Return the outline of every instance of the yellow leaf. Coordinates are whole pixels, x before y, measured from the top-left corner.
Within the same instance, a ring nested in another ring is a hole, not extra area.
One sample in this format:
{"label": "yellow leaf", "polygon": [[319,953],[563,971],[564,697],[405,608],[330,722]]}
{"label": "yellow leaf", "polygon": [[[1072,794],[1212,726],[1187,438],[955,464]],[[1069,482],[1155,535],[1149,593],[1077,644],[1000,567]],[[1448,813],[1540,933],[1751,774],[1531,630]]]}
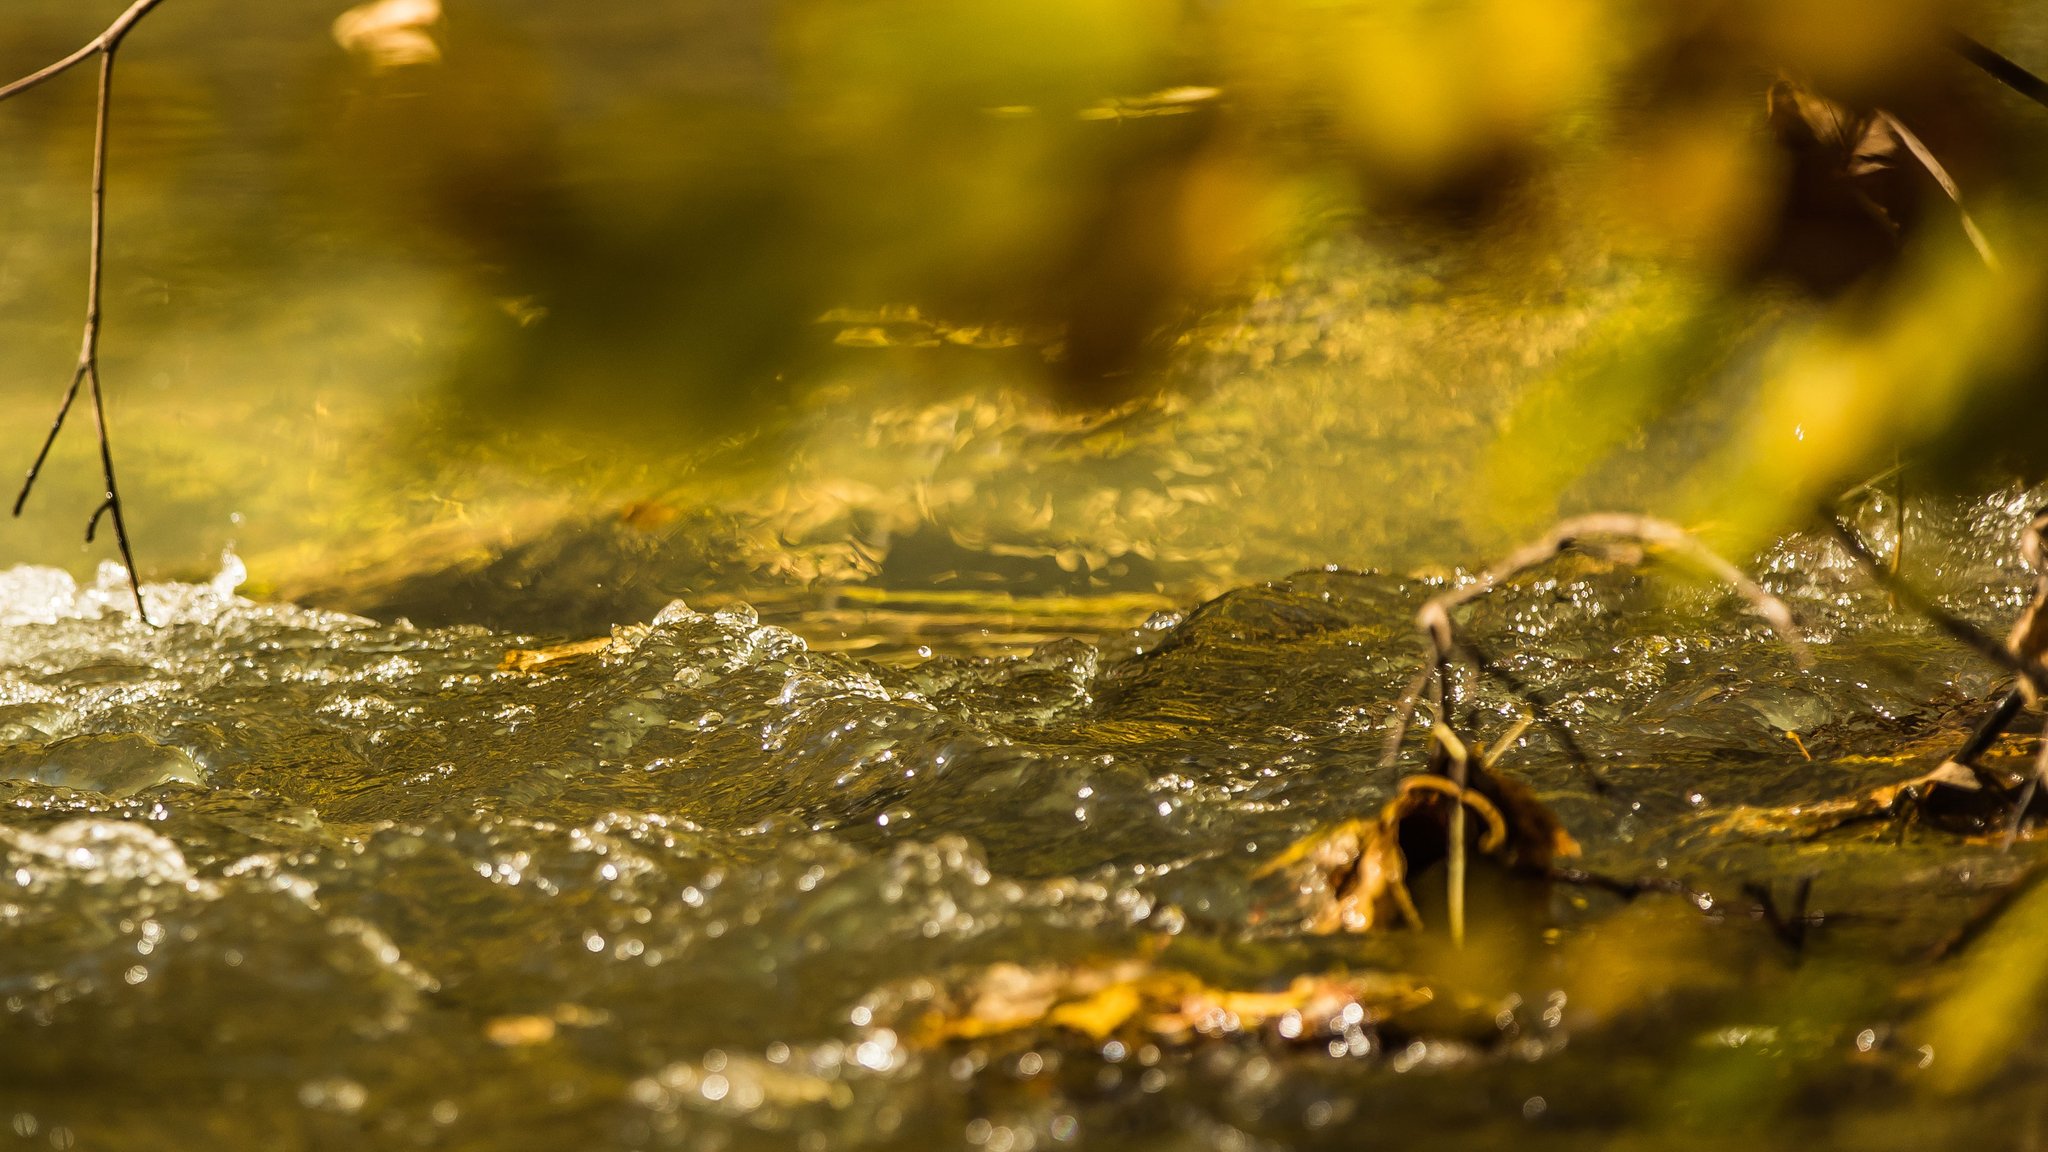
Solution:
{"label": "yellow leaf", "polygon": [[1131,983],[1118,983],[1083,1000],[1057,1005],[1047,1017],[1048,1023],[1081,1031],[1100,1041],[1128,1022],[1138,1011],[1141,1004],[1139,989]]}

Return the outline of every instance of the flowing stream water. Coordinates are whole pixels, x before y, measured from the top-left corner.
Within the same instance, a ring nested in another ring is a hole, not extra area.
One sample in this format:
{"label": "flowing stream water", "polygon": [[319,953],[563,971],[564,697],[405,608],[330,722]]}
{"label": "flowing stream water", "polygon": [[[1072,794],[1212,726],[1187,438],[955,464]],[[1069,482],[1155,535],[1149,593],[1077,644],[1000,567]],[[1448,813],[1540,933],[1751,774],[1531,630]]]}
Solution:
{"label": "flowing stream water", "polygon": [[[1315,895],[1265,872],[1305,835],[1378,814],[1425,761],[1419,730],[1390,768],[1381,748],[1422,651],[1415,610],[1559,511],[1664,507],[1742,405],[1777,334],[1814,320],[1815,306],[1774,291],[1720,292],[1604,233],[1566,164],[1489,226],[1373,218],[1311,199],[1281,257],[1170,318],[1154,373],[1088,409],[1045,399],[1046,349],[997,322],[1033,226],[1073,225],[1112,138],[1198,154],[1170,116],[1107,121],[970,101],[899,133],[841,115],[915,70],[809,24],[812,71],[789,71],[775,4],[686,4],[656,30],[643,12],[542,2],[448,6],[446,71],[375,77],[332,42],[339,3],[169,0],[125,44],[112,140],[103,364],[151,628],[132,618],[125,576],[73,542],[101,490],[89,429],[68,429],[23,520],[0,541],[0,1141],[0,1148],[790,1149],[1773,1148],[2039,1147],[2041,1021],[2015,1011],[1993,1071],[1950,1076],[1970,1038],[1930,1016],[1973,982],[2031,988],[2038,963],[1985,977],[1975,934],[2039,855],[2030,838],[2006,849],[1999,819],[1829,821],[1937,765],[2006,682],[1890,599],[1819,536],[1791,534],[1738,561],[1793,607],[1815,659],[1809,669],[1736,597],[1673,565],[1575,553],[1470,608],[1465,632],[1547,701],[1591,762],[1574,761],[1499,683],[1467,677],[1459,731],[1495,749],[1584,851],[1548,886],[1475,868],[1463,948],[1449,941],[1445,867],[1409,877],[1422,929],[1325,936],[1307,930]],[[16,416],[0,465],[26,464],[77,349],[92,105],[82,72],[7,103],[1,123],[0,404]],[[1879,548],[1954,611],[2001,635],[2033,586],[2016,546],[2042,488],[1936,497],[1915,473],[1904,517],[1883,484],[1849,510]],[[1504,467],[1489,452],[1543,388],[1614,362],[1650,415],[1610,456]],[[95,31],[73,0],[38,0],[0,46],[15,74],[63,55]],[[903,260],[957,291],[922,313],[874,287]],[[1093,1027],[1117,998],[1164,987],[1176,1002]],[[1051,87],[1101,109],[1094,56]],[[963,138],[991,165],[927,163]],[[925,45],[940,81],[963,45]],[[1735,92],[1731,116],[1760,118],[1761,93]]]}
{"label": "flowing stream water", "polygon": [[[614,631],[607,646],[533,670],[504,670],[528,638],[472,626],[428,629],[239,598],[232,555],[211,584],[147,586],[155,629],[135,623],[116,570],[83,588],[59,570],[21,567],[0,575],[0,1112],[21,1147],[453,1147],[926,1148],[1354,1146],[1428,1133],[1504,1146],[1849,1142],[1910,1097],[1926,1054],[1908,1039],[1919,961],[2030,858],[1930,831],[1866,825],[1817,840],[1723,826],[1741,807],[1811,803],[1916,774],[1908,749],[1959,729],[1998,677],[1889,606],[1829,545],[1792,537],[1758,561],[1767,583],[1794,603],[1818,660],[1809,673],[1735,599],[1691,579],[1584,561],[1501,593],[1474,611],[1469,629],[1560,705],[1603,787],[1534,728],[1501,761],[1558,813],[1594,872],[1683,879],[1689,895],[1618,896],[1572,885],[1475,904],[1473,939],[1456,953],[1435,929],[1360,937],[1306,936],[1258,867],[1315,826],[1377,811],[1400,773],[1377,766],[1387,722],[1418,657],[1410,616],[1437,582],[1331,569],[1248,586],[1086,641],[1056,638],[1017,656],[870,660],[821,652],[742,605],[702,613],[679,601]],[[919,1019],[980,973],[1110,961],[1145,956],[1232,986],[1277,990],[1304,973],[1402,972],[1436,989],[1436,1013],[1229,1027],[1177,1037],[1032,1025],[969,1040],[920,1041]],[[2010,542],[2038,493],[2009,492],[1909,518],[1916,562],[1962,612],[1995,624],[2025,600]],[[1796,951],[1760,923],[1754,884],[1785,898],[1808,877],[1816,923]],[[1476,685],[1474,731],[1497,736],[1521,705]],[[1428,921],[1440,871],[1414,883]],[[1911,1130],[1954,1116],[1922,1101]]]}

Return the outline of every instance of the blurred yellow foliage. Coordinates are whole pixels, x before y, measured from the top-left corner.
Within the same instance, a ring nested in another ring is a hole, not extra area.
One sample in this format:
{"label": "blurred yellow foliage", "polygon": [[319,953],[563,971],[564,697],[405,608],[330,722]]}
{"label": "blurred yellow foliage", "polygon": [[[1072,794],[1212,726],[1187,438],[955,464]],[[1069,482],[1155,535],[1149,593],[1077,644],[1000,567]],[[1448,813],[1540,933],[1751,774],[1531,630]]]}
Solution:
{"label": "blurred yellow foliage", "polygon": [[[299,120],[266,121],[256,152],[301,139],[262,179],[297,188],[328,249],[394,255],[453,302],[433,322],[448,426],[505,421],[721,437],[769,420],[830,364],[859,353],[912,382],[1034,384],[1060,398],[1107,408],[1170,380],[1327,368],[1303,434],[1328,435],[1332,484],[1385,485],[1359,458],[1388,452],[1337,436],[1333,426],[1399,428],[1461,462],[1402,478],[1434,523],[1507,538],[1566,511],[1616,504],[1722,522],[1744,539],[1781,525],[1904,452],[1977,458],[1986,426],[2028,452],[2006,410],[2035,398],[2039,176],[2028,170],[2043,118],[1944,47],[1957,28],[2021,51],[2020,16],[1942,0],[1732,0],[1660,7],[1601,0],[1280,0],[1191,5],[1162,0],[813,0],[697,11],[525,8],[438,0],[376,0],[344,11],[298,80]],[[124,172],[170,172],[148,153],[198,132],[173,114],[206,96],[209,123],[257,102],[140,58],[131,77],[151,87]],[[1994,276],[1971,255],[1955,209],[1908,149],[1798,132],[1801,109],[1837,106],[1865,129],[1893,115],[1943,164],[2008,267]],[[303,243],[304,219],[270,221],[252,196],[211,227],[256,260]],[[1363,236],[1359,267],[1302,273],[1304,251]],[[915,319],[818,324],[828,313],[882,317],[894,308]],[[1776,85],[1811,99],[1768,103]],[[1344,560],[1385,560],[1364,543]]]}
{"label": "blurred yellow foliage", "polygon": [[2034,883],[2007,907],[1992,926],[1967,951],[1949,989],[1923,1014],[1913,1037],[1925,1043],[1926,1081],[1936,1092],[1961,1093],[1981,1086],[2008,1065],[2038,1021],[2044,991],[2048,991],[2048,963],[2044,963],[2039,942],[2048,925],[2048,888]]}
{"label": "blurred yellow foliage", "polygon": [[1996,275],[1987,271],[1968,248],[1957,243],[1942,250],[1874,306],[1876,315],[1833,315],[1780,341],[1763,370],[1761,387],[1737,433],[1694,481],[1694,514],[1720,520],[1752,544],[1781,526],[1786,517],[1840,490],[1843,481],[1898,448],[1917,448],[1948,430],[1972,394],[2019,368],[2037,344],[2042,313],[2038,268],[2029,262]]}

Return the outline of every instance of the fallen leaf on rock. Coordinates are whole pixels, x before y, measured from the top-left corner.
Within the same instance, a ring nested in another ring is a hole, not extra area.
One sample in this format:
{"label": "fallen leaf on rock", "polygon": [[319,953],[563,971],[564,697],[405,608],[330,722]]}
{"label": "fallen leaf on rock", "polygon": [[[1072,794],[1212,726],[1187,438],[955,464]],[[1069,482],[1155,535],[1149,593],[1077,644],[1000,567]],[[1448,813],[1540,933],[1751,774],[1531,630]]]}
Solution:
{"label": "fallen leaf on rock", "polygon": [[1706,835],[1717,837],[1732,835],[1758,837],[1780,836],[1813,837],[1853,822],[1901,815],[1908,804],[1935,802],[1950,799],[1997,799],[1972,769],[1946,760],[1932,771],[1846,796],[1780,807],[1739,806],[1708,828]]}

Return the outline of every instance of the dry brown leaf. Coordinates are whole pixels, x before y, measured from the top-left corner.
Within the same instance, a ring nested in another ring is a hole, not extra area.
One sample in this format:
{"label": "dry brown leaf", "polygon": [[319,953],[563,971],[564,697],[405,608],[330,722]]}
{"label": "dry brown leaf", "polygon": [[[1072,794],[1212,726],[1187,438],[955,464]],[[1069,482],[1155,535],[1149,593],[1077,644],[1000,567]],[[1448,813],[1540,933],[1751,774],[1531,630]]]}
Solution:
{"label": "dry brown leaf", "polygon": [[1120,1031],[1133,1030],[1176,1042],[1241,1033],[1294,1014],[1297,1018],[1288,1036],[1312,1043],[1317,1035],[1350,1025],[1379,1023],[1430,1003],[1435,993],[1413,977],[1391,973],[1303,975],[1281,990],[1218,988],[1183,970],[1156,967],[1143,960],[1120,960],[1101,964],[1024,966],[1003,962],[979,971],[953,991],[941,994],[911,1033],[914,1042],[926,1047],[958,1039],[976,1039],[1038,1027],[1070,1029],[1099,1042]]}
{"label": "dry brown leaf", "polygon": [[1406,863],[1398,844],[1398,816],[1390,819],[1398,800],[1376,821],[1353,819],[1304,838],[1255,875],[1255,880],[1271,875],[1287,875],[1300,902],[1311,910],[1302,921],[1303,929],[1317,935],[1343,931],[1366,931],[1396,924],[1418,927],[1422,921],[1405,886]]}
{"label": "dry brown leaf", "polygon": [[1484,783],[1491,790],[1511,833],[1501,848],[1501,856],[1510,866],[1536,871],[1546,871],[1556,859],[1578,857],[1582,851],[1580,845],[1563,827],[1554,814],[1527,786],[1510,777],[1490,773]]}
{"label": "dry brown leaf", "polygon": [[1859,177],[1893,165],[1898,142],[1877,116],[1849,108],[1782,77],[1767,92],[1767,115],[1773,130],[1783,144],[1797,152],[1811,151],[1826,158],[1846,177]]}
{"label": "dry brown leaf", "polygon": [[1069,1028],[1086,1033],[1098,1041],[1104,1039],[1127,1023],[1141,1008],[1144,998],[1142,987],[1136,983],[1124,982],[1112,985],[1082,1000],[1056,1005],[1046,1016],[1046,1021],[1052,1025]]}
{"label": "dry brown leaf", "polygon": [[[1255,880],[1277,875],[1289,878],[1295,905],[1303,910],[1301,929],[1314,934],[1373,931],[1399,926],[1420,927],[1422,922],[1406,883],[1410,863],[1401,848],[1402,830],[1416,820],[1430,823],[1438,838],[1447,838],[1450,807],[1462,797],[1454,782],[1435,774],[1404,777],[1396,794],[1375,820],[1352,819],[1304,837],[1255,873]],[[1463,804],[1480,820],[1476,851],[1509,867],[1539,872],[1547,869],[1556,858],[1578,856],[1579,846],[1542,802],[1523,785],[1496,774],[1481,774],[1462,792]]]}
{"label": "dry brown leaf", "polygon": [[1173,1039],[1189,1039],[1192,1035],[1219,1036],[1257,1028],[1295,1012],[1299,1018],[1299,1038],[1340,1030],[1348,1008],[1356,1004],[1364,1013],[1350,1023],[1370,1026],[1433,1002],[1435,992],[1412,977],[1384,972],[1353,975],[1306,975],[1295,978],[1285,990],[1273,992],[1223,990],[1200,987],[1183,996],[1177,1010],[1152,1016],[1147,1025],[1153,1033]]}

